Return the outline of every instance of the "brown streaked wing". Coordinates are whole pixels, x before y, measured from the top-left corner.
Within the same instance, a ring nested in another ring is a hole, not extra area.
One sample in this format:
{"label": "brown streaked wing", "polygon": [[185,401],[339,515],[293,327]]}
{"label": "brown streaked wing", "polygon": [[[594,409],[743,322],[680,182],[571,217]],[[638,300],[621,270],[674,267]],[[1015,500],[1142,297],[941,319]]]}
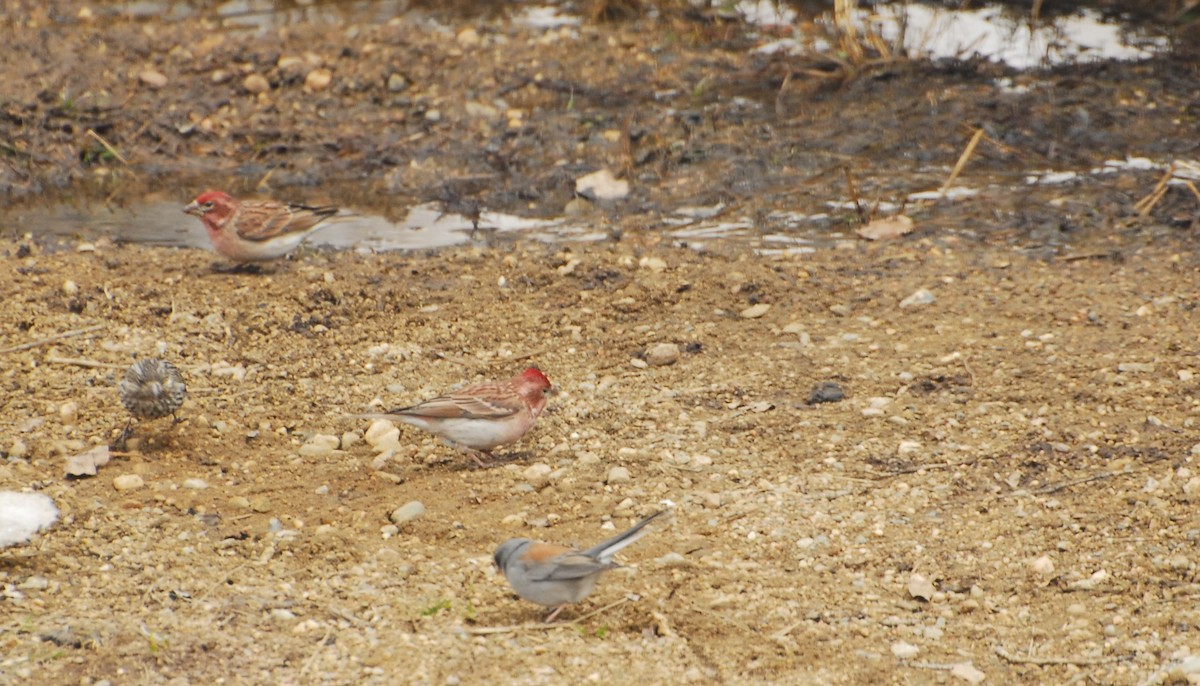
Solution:
{"label": "brown streaked wing", "polygon": [[264,241],[285,234],[306,232],[328,217],[337,212],[335,207],[311,207],[303,205],[287,205],[273,201],[261,202],[243,202],[236,218],[237,234],[244,239],[254,241]]}
{"label": "brown streaked wing", "polygon": [[574,549],[559,545],[536,542],[531,544],[521,556],[521,561],[541,564],[546,562],[557,556],[574,552]]}
{"label": "brown streaked wing", "polygon": [[413,406],[399,409],[391,412],[435,418],[499,419],[517,414],[525,408],[525,403],[509,386],[501,384],[485,384],[460,393],[452,393],[434,398]]}

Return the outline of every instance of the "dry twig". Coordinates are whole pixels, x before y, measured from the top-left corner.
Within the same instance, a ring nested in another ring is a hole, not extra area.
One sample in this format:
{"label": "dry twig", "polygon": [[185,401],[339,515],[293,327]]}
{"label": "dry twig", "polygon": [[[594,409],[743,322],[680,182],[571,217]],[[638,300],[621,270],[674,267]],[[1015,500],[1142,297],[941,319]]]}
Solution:
{"label": "dry twig", "polygon": [[1039,666],[1064,665],[1085,666],[1106,664],[1133,659],[1133,654],[1118,655],[1095,658],[1075,658],[1053,657],[1020,656],[1014,655],[1002,646],[996,646],[993,652],[1006,661],[1016,664],[1030,664]]}
{"label": "dry twig", "polygon": [[25,350],[37,347],[60,340],[86,334],[104,328],[105,325],[101,324],[65,332],[27,343],[2,349],[0,349],[0,354]]}

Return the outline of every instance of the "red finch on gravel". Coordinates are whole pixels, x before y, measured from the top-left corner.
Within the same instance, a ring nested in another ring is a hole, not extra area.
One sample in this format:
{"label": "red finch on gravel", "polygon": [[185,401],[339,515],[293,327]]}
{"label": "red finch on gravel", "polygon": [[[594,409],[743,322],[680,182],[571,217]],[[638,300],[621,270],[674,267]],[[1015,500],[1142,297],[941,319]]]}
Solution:
{"label": "red finch on gravel", "polygon": [[[131,366],[118,386],[119,397],[123,405],[133,416],[144,419],[155,419],[174,414],[182,405],[186,397],[186,385],[180,370],[174,365],[158,358],[145,358],[137,361]],[[130,432],[132,417],[127,424],[117,444],[122,447]]]}
{"label": "red finch on gravel", "polygon": [[590,594],[603,573],[619,566],[611,560],[619,550],[635,542],[649,532],[643,528],[667,511],[663,510],[645,518],[623,533],[583,551],[552,544],[536,542],[526,538],[511,539],[500,545],[494,553],[494,561],[518,595],[526,600],[555,609],[545,618],[546,623],[552,621],[566,605],[579,602]]}
{"label": "red finch on gravel", "polygon": [[270,201],[240,201],[220,191],[208,190],[183,208],[183,212],[197,217],[201,220],[216,251],[227,258],[240,263],[267,261],[282,257],[294,249],[326,219],[338,213],[338,208],[331,206],[311,206]]}
{"label": "red finch on gravel", "polygon": [[481,453],[490,458],[494,448],[516,442],[529,431],[545,408],[551,383],[539,369],[531,367],[506,381],[476,384],[408,407],[396,408],[385,413],[363,416],[402,422],[435,434],[451,444],[467,450],[478,465],[485,466],[476,453]]}

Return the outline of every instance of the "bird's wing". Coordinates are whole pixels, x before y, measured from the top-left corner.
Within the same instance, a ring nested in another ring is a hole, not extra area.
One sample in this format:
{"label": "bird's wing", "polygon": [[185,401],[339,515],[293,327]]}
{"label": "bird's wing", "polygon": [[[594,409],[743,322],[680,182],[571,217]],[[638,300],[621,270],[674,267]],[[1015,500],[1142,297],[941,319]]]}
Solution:
{"label": "bird's wing", "polygon": [[388,414],[403,414],[433,418],[497,419],[508,417],[518,413],[525,409],[525,404],[521,397],[510,388],[501,384],[484,384],[462,392],[451,393],[431,399],[413,406],[392,410]]}
{"label": "bird's wing", "polygon": [[273,201],[251,202],[242,202],[234,222],[238,235],[245,240],[256,241],[264,241],[281,235],[307,232],[319,223],[337,212],[337,208],[330,206],[319,207],[291,204],[285,204]]}
{"label": "bird's wing", "polygon": [[604,563],[572,549],[545,543],[533,543],[521,557],[528,570],[530,579],[534,581],[555,581],[579,579],[614,567],[613,563]]}

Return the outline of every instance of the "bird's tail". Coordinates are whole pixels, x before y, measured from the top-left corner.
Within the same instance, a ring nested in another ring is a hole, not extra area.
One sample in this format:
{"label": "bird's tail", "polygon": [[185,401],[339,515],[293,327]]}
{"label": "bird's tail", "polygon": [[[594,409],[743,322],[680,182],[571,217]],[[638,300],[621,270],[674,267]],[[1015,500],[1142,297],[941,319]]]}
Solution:
{"label": "bird's tail", "polygon": [[661,510],[636,523],[633,527],[583,552],[584,555],[590,556],[603,562],[609,562],[616,553],[625,547],[634,543],[650,531],[644,528],[657,518],[667,513],[669,510]]}

